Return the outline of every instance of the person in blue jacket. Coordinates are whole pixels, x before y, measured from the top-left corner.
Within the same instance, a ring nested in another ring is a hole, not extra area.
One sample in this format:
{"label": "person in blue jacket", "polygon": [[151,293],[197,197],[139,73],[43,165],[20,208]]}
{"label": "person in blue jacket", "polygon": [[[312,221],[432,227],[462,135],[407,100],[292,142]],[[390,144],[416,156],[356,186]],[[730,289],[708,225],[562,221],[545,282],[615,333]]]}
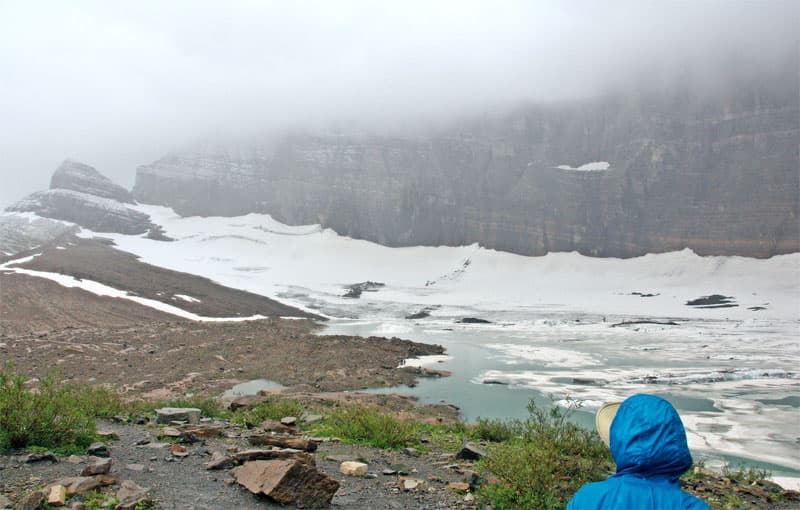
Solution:
{"label": "person in blue jacket", "polygon": [[616,473],[606,480],[589,484],[580,489],[567,506],[567,510],[622,509],[711,510],[705,502],[681,490],[679,479],[692,465],[692,458],[688,448],[685,430],[678,413],[670,403],[658,396],[639,394],[630,397],[620,404],[608,404],[599,410],[597,418],[598,432],[610,448],[617,467]]}

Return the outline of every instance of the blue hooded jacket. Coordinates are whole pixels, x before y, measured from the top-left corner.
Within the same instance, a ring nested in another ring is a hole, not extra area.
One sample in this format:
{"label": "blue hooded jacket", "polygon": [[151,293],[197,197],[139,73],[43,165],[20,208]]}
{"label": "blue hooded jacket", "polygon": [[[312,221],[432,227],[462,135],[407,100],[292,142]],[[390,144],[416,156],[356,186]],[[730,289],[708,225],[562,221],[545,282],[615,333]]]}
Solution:
{"label": "blue hooded jacket", "polygon": [[640,394],[626,399],[619,408],[610,428],[610,449],[617,466],[617,472],[605,481],[588,484],[579,490],[567,506],[567,510],[629,509],[700,510],[710,510],[706,503],[680,489],[679,478],[692,466],[692,458],[689,451],[684,427],[676,410],[665,400],[656,396]]}

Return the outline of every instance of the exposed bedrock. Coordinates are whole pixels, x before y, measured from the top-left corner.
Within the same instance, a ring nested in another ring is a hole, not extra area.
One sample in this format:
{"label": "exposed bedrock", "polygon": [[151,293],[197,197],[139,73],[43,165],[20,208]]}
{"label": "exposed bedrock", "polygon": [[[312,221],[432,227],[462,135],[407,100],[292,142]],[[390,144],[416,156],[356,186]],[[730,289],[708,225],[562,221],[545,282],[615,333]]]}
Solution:
{"label": "exposed bedrock", "polygon": [[[622,257],[690,248],[698,253],[763,257],[800,250],[798,199],[800,191],[798,80],[795,72],[782,77],[740,83],[721,95],[697,97],[684,90],[667,94],[613,96],[577,103],[520,109],[507,115],[464,123],[425,139],[299,135],[285,138],[268,152],[232,153],[210,152],[194,155],[171,155],[138,169],[134,194],[138,201],[171,206],[182,215],[235,215],[261,211],[289,224],[320,223],[343,234],[392,246],[423,245],[463,245],[477,242],[486,247],[528,255],[540,255],[552,251],[576,251],[591,256]],[[608,161],[608,170],[580,170],[582,164]]]}
{"label": "exposed bedrock", "polygon": [[[97,232],[113,232],[125,234],[145,234],[154,239],[167,240],[160,226],[153,224],[149,216],[128,206],[134,202],[131,193],[115,184],[92,167],[72,160],[65,160],[56,170],[51,179],[51,189],[31,194],[5,210],[12,212],[32,212],[38,216],[70,222]],[[34,240],[45,242],[48,233],[53,238],[60,233],[41,230],[35,231],[44,233]],[[34,222],[37,226],[44,222]],[[22,243],[16,241],[15,246]]]}

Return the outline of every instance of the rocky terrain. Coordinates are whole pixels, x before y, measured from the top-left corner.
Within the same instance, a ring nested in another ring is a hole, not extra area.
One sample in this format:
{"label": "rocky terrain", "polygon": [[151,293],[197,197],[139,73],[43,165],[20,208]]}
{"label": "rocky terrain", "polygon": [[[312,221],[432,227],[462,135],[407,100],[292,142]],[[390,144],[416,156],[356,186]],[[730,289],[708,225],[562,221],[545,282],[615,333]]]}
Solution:
{"label": "rocky terrain", "polygon": [[[8,212],[34,213],[38,216],[70,222],[97,232],[113,232],[132,235],[145,234],[154,239],[166,240],[160,228],[151,222],[149,216],[125,205],[134,203],[131,193],[115,184],[91,167],[71,160],[66,160],[57,168],[52,177],[50,189],[29,195],[7,209]],[[4,243],[0,248],[9,253],[14,253],[2,238]],[[25,244],[34,245],[16,240],[14,246],[20,246]]]}
{"label": "rocky terrain", "polygon": [[734,75],[718,94],[704,94],[685,84],[663,90],[613,94],[581,102],[521,108],[504,115],[486,117],[413,138],[334,135],[292,135],[266,150],[208,151],[196,154],[173,154],[138,169],[134,194],[140,202],[169,205],[182,215],[235,215],[263,211],[288,224],[319,223],[340,233],[390,246],[480,244],[485,247],[528,255],[567,250],[600,257],[625,257],[690,248],[700,254],[763,257],[800,250],[800,223],[798,214],[800,114],[796,65],[786,65],[782,74],[752,78]]}

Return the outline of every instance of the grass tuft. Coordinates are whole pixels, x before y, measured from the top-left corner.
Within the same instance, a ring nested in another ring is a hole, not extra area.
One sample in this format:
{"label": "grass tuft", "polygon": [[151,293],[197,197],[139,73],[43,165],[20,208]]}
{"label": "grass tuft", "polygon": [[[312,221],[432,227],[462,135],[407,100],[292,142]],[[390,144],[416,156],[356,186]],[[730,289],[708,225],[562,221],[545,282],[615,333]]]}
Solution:
{"label": "grass tuft", "polygon": [[481,466],[492,475],[490,480],[478,493],[479,501],[497,510],[525,508],[545,510],[562,509],[580,487],[589,482],[605,479],[612,471],[613,465],[609,450],[595,433],[586,430],[567,420],[570,412],[554,407],[548,411],[536,406],[532,400],[528,406],[529,417],[525,420],[510,422],[507,429],[494,424],[486,429],[493,435],[506,438],[505,442],[489,446],[489,457],[481,461]]}
{"label": "grass tuft", "polygon": [[284,417],[294,416],[300,420],[305,410],[304,406],[297,401],[276,396],[271,396],[252,408],[233,412],[230,417],[231,422],[247,428],[252,428],[257,426],[267,420],[279,420]]}

